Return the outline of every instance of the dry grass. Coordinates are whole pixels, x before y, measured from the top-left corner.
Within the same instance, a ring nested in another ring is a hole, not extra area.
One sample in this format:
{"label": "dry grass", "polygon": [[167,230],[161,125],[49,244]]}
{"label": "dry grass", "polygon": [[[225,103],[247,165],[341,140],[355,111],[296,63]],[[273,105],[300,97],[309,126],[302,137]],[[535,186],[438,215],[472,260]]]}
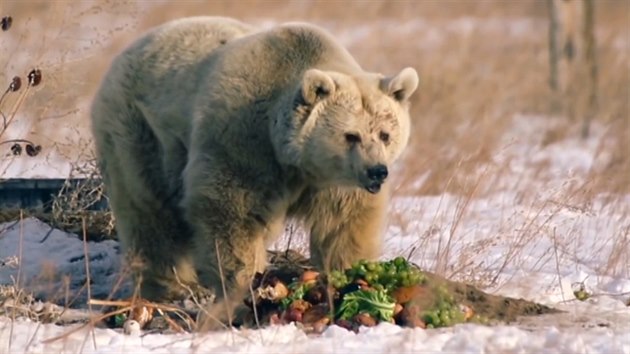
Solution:
{"label": "dry grass", "polygon": [[[339,35],[357,36],[361,26],[372,26],[364,38],[348,42],[351,51],[367,69],[389,73],[407,65],[415,66],[421,74],[421,87],[413,102],[414,130],[403,173],[399,180],[401,194],[433,195],[447,191],[464,195],[476,184],[467,177],[482,163],[490,160],[499,138],[512,115],[519,112],[554,115],[548,82],[548,67],[545,1],[538,0],[513,2],[497,1],[472,2],[468,1],[350,1],[343,4],[327,1],[292,2],[276,1],[251,1],[234,3],[227,1],[191,1],[157,4],[97,1],[85,5],[68,7],[65,1],[7,2],[0,10],[15,17],[13,28],[1,36],[11,38],[1,50],[11,55],[0,58],[0,83],[40,66],[46,79],[43,86],[29,97],[24,112],[24,127],[14,129],[21,137],[41,142],[45,150],[56,149],[62,155],[76,157],[75,142],[87,133],[87,105],[111,58],[131,40],[147,28],[177,17],[204,14],[234,16],[249,22],[302,20],[319,23]],[[596,120],[610,125],[615,143],[606,150],[613,155],[607,168],[592,172],[593,192],[608,191],[625,194],[630,191],[624,177],[630,175],[630,159],[628,155],[628,84],[627,51],[620,50],[619,45],[629,46],[624,13],[628,6],[623,1],[598,2],[597,15],[600,104]],[[560,137],[557,130],[548,132],[540,131],[551,142]],[[428,170],[430,174],[422,186],[411,183]],[[559,132],[570,131],[575,122],[565,122]],[[447,189],[444,181],[451,181]]]}

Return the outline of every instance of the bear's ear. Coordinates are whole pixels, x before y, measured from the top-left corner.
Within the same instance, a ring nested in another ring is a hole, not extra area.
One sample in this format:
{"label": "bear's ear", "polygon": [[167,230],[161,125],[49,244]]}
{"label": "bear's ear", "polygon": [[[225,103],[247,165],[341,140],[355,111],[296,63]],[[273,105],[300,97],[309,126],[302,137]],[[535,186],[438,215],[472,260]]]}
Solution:
{"label": "bear's ear", "polygon": [[301,89],[301,93],[305,103],[311,105],[315,104],[318,100],[322,99],[332,94],[335,90],[335,84],[332,78],[324,72],[316,69],[309,69],[304,74]]}
{"label": "bear's ear", "polygon": [[419,80],[416,70],[410,67],[407,67],[402,70],[395,76],[382,79],[380,85],[381,90],[395,99],[400,102],[406,100],[414,93],[418,86]]}

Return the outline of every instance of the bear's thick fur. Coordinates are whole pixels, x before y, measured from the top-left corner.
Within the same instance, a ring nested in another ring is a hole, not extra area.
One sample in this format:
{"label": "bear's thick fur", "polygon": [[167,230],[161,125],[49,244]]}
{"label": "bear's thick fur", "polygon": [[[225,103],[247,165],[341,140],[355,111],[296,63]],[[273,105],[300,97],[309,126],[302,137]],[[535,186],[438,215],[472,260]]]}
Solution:
{"label": "bear's thick fur", "polygon": [[124,249],[142,259],[141,296],[154,300],[184,296],[192,289],[209,289],[220,299],[233,300],[218,317],[226,320],[247,291],[253,274],[265,268],[267,246],[283,233],[286,218],[298,218],[310,233],[310,250],[313,263],[326,269],[345,267],[360,258],[373,259],[379,256],[389,194],[388,168],[400,156],[409,139],[408,99],[419,83],[415,69],[407,68],[391,78],[364,71],[349,54],[330,34],[315,26],[299,23],[286,24],[262,31],[232,19],[217,17],[195,17],[172,21],[148,32],[116,57],[94,100],[91,112],[98,161]]}

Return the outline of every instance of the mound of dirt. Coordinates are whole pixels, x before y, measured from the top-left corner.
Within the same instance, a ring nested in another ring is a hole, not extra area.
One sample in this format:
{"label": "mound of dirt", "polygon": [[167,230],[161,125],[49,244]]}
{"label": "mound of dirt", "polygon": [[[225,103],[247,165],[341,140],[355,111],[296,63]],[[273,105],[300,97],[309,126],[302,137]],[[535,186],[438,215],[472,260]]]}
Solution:
{"label": "mound of dirt", "polygon": [[478,314],[492,320],[504,323],[510,323],[515,321],[521,316],[530,316],[557,313],[562,312],[553,308],[527,300],[507,297],[489,294],[482,291],[471,285],[459,282],[452,281],[431,273],[425,271],[425,275],[429,278],[429,283],[435,284],[435,286],[445,286],[453,296],[457,302],[470,306]]}

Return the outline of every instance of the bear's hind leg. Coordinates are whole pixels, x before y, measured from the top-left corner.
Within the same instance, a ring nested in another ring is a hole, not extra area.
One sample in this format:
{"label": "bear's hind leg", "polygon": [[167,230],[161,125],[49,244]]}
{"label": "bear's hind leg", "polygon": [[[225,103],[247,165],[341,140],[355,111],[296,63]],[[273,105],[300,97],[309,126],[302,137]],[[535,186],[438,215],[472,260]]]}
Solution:
{"label": "bear's hind leg", "polygon": [[[162,171],[161,146],[139,111],[117,112],[109,112],[103,109],[99,111],[97,104],[94,115],[107,114],[112,118],[100,133],[96,128],[96,144],[100,165],[111,207],[115,217],[118,236],[125,252],[133,261],[139,261],[141,269],[136,275],[136,280],[140,281],[142,297],[155,300],[178,298],[188,295],[188,290],[180,286],[180,282],[196,291],[196,275],[189,252],[190,232],[182,217],[177,200],[170,200],[177,197],[177,191],[172,190]],[[122,104],[115,107],[130,107]]]}

